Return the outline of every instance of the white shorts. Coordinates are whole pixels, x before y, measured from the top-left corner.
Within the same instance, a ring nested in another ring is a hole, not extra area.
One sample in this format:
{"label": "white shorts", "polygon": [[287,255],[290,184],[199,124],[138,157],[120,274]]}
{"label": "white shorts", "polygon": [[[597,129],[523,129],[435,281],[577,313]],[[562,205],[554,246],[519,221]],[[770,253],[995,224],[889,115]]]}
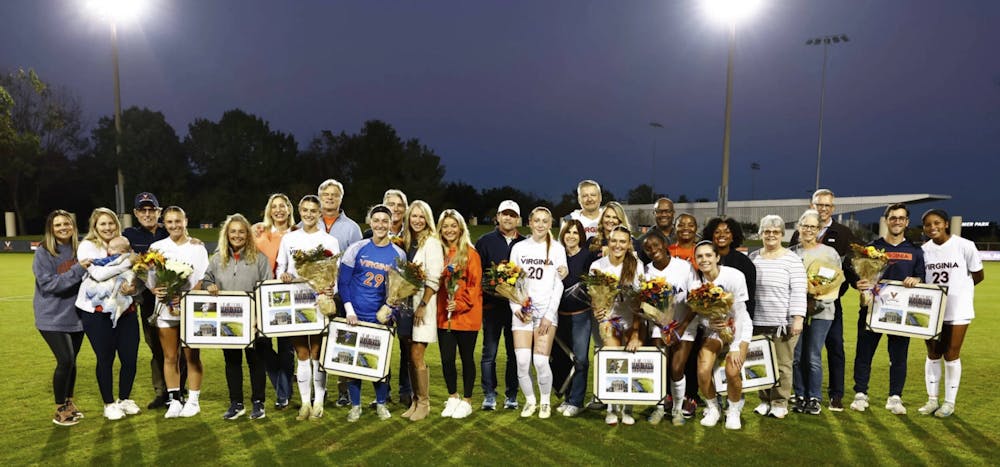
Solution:
{"label": "white shorts", "polygon": [[[681,337],[680,341],[686,341],[693,342],[696,338],[698,327],[700,320],[696,318],[691,321],[686,328],[677,331]],[[650,325],[650,337],[663,339],[661,328],[656,326]]]}
{"label": "white shorts", "polygon": [[179,327],[179,319],[165,319],[159,316],[156,321],[156,327],[161,328],[175,328]]}
{"label": "white shorts", "polygon": [[944,323],[942,324],[957,325],[967,325],[971,324],[972,319],[968,319],[963,319],[948,321],[944,321]]}
{"label": "white shorts", "polygon": [[[533,317],[533,319],[527,323],[523,322],[515,316],[512,316],[512,331],[527,331],[532,332],[541,324],[542,317]],[[557,327],[558,323],[558,319],[557,321],[551,323],[551,327]]]}

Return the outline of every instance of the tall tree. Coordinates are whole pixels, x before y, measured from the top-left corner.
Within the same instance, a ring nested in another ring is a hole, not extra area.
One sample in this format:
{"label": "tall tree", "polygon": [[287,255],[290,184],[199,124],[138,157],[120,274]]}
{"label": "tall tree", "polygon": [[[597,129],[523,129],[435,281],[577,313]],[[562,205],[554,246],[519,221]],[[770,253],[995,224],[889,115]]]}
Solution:
{"label": "tall tree", "polygon": [[450,182],[445,185],[443,192],[443,200],[440,209],[454,209],[458,211],[469,221],[474,217],[480,217],[487,213],[489,210],[482,202],[477,189],[471,185],[463,182]]}
{"label": "tall tree", "polygon": [[627,204],[648,204],[654,202],[657,198],[666,197],[667,195],[660,193],[653,193],[652,187],[648,184],[641,184],[628,191],[626,198],[627,200]]}

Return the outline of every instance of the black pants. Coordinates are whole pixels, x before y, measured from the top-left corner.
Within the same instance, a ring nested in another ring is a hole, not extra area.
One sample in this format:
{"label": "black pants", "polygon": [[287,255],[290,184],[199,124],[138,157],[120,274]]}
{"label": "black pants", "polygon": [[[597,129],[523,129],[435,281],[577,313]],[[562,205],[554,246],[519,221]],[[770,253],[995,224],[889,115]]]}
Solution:
{"label": "black pants", "polygon": [[[166,385],[163,372],[164,358],[159,336],[159,329],[154,322],[150,325],[149,320],[155,309],[155,298],[149,290],[145,290],[140,294],[141,299],[139,303],[140,321],[142,328],[144,339],[151,352],[150,366],[152,387],[157,395],[166,396]],[[186,359],[179,352],[180,385],[181,389],[185,386],[187,371]]]}
{"label": "black pants", "polygon": [[[255,402],[265,400],[266,375],[266,363],[261,352],[252,348],[243,349],[224,349],[225,371],[230,401],[243,403],[243,373],[242,369],[243,359],[243,353],[245,353],[247,365],[250,371],[251,393],[251,400]],[[256,344],[264,346],[269,343],[268,338],[260,338]]]}
{"label": "black pants", "polygon": [[56,367],[52,379],[55,404],[62,405],[66,400],[74,395],[76,376],[76,358],[81,347],[84,335],[82,331],[77,332],[39,331],[56,358]]}
{"label": "black pants", "polygon": [[94,351],[97,360],[96,376],[102,399],[105,404],[115,402],[113,387],[113,370],[116,353],[121,364],[119,374],[118,399],[130,399],[136,371],[139,341],[139,326],[136,312],[127,312],[118,319],[117,326],[112,328],[110,314],[82,312],[80,314],[85,333]]}
{"label": "black pants", "polygon": [[456,347],[461,357],[463,381],[463,396],[471,399],[475,383],[476,373],[476,366],[474,358],[474,353],[479,331],[449,331],[445,329],[438,329],[438,339],[443,373],[447,388],[449,394],[457,394],[457,386]]}

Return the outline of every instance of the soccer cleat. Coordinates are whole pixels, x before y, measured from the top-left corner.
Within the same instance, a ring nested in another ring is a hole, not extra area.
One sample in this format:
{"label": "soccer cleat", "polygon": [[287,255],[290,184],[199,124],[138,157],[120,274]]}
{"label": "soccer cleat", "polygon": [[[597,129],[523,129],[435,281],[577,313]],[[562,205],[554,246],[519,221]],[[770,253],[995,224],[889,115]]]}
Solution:
{"label": "soccer cleat", "polygon": [[179,415],[181,417],[187,418],[192,417],[200,413],[200,404],[198,401],[188,400],[184,405]]}
{"label": "soccer cleat", "polygon": [[954,414],[955,409],[955,405],[949,402],[945,402],[934,412],[934,416],[941,418],[945,418],[950,416]]}
{"label": "soccer cleat", "polygon": [[671,415],[671,421],[674,426],[682,426],[686,423],[686,419],[683,414],[682,410],[672,410]]}
{"label": "soccer cleat", "polygon": [[665,411],[664,407],[660,406],[656,406],[652,413],[649,415],[648,420],[650,424],[656,425],[660,423],[665,416]]}
{"label": "soccer cleat", "polygon": [[134,400],[128,399],[123,400],[118,400],[117,403],[122,410],[127,415],[135,415],[140,413],[140,409]]}
{"label": "soccer cleat", "polygon": [[252,406],[252,410],[250,416],[250,420],[256,420],[261,419],[266,417],[263,401],[253,401]]}
{"label": "soccer cleat", "polygon": [[565,417],[574,417],[581,413],[583,409],[579,407],[572,405],[567,405],[561,413]]}
{"label": "soccer cleat", "polygon": [[446,402],[444,408],[441,413],[441,416],[444,417],[449,418],[453,416],[455,410],[459,404],[461,399],[454,397],[449,397]]}
{"label": "soccer cleat", "polygon": [[171,400],[167,405],[167,410],[163,418],[175,418],[179,417],[184,406],[179,400]]}
{"label": "soccer cleat", "polygon": [[612,411],[613,412],[608,412],[605,418],[605,423],[610,426],[616,426],[618,423],[618,417],[616,413]]}
{"label": "soccer cleat", "polygon": [[376,404],[376,414],[380,420],[387,420],[391,418],[391,414],[386,405],[387,404]]}
{"label": "soccer cleat", "polygon": [[901,397],[897,395],[888,397],[885,408],[895,415],[905,415],[907,411],[906,407],[902,405]]}
{"label": "soccer cleat", "polygon": [[718,408],[709,405],[704,409],[703,413],[703,417],[700,423],[702,426],[711,427],[715,426],[718,422],[721,416]]}
{"label": "soccer cleat", "polygon": [[243,402],[232,401],[227,411],[223,414],[222,418],[226,420],[234,420],[240,417],[245,414],[245,408]]}
{"label": "soccer cleat", "polygon": [[769,413],[770,416],[779,419],[783,419],[787,416],[788,412],[787,407],[779,406],[772,406]]}
{"label": "soccer cleat", "polygon": [[755,413],[762,416],[766,416],[770,412],[771,408],[770,404],[765,402],[761,402],[753,411]]}
{"label": "soccer cleat", "polygon": [[519,415],[523,418],[532,417],[537,409],[537,405],[535,403],[527,402]]}
{"label": "soccer cleat", "polygon": [[844,408],[841,397],[831,397],[828,408],[830,411],[837,412],[843,412]]}
{"label": "soccer cleat", "polygon": [[504,403],[504,408],[509,410],[516,409],[520,406],[519,405],[516,399],[517,398],[506,398],[506,399]]}
{"label": "soccer cleat", "polygon": [[310,417],[312,410],[311,404],[304,403],[300,409],[295,419],[301,421],[306,420]]}
{"label": "soccer cleat", "polygon": [[464,400],[460,400],[452,414],[452,418],[457,419],[462,419],[468,417],[472,412],[472,407],[470,403]]}
{"label": "soccer cleat", "polygon": [[486,395],[483,402],[481,406],[481,410],[492,411],[496,409],[496,396],[491,394],[492,395]]}
{"label": "soccer cleat", "polygon": [[859,392],[855,394],[854,399],[850,405],[851,409],[856,411],[863,412],[869,407],[869,400],[868,396],[864,393]]}
{"label": "soccer cleat", "polygon": [[810,398],[806,403],[804,412],[813,415],[819,415],[822,410],[821,405],[821,401],[817,398]]}
{"label": "soccer cleat", "polygon": [[361,406],[360,405],[356,406],[352,406],[347,416],[347,421],[351,423],[358,421],[361,415]]}
{"label": "soccer cleat", "polygon": [[56,411],[52,420],[54,424],[62,426],[71,426],[79,423],[79,419],[75,417],[71,408],[70,408],[67,403],[59,407]]}
{"label": "soccer cleat", "polygon": [[542,419],[547,419],[551,417],[551,406],[548,404],[541,404],[539,408],[539,418]]}
{"label": "soccer cleat", "polygon": [[935,413],[940,407],[937,399],[929,399],[925,405],[919,408],[918,411],[921,414],[926,415],[930,415]]}

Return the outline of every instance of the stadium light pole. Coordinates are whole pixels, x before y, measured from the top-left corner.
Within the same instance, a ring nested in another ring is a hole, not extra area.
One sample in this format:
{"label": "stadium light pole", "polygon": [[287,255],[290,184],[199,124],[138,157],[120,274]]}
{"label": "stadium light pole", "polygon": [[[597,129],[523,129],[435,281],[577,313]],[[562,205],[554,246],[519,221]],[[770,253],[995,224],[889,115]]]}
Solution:
{"label": "stadium light pole", "polygon": [[710,16],[723,21],[727,24],[729,32],[725,107],[721,182],[718,195],[718,206],[717,213],[720,217],[725,215],[728,200],[731,133],[731,115],[733,88],[733,60],[735,52],[736,34],[736,24],[750,16],[759,6],[760,0],[703,0],[703,5]]}
{"label": "stadium light pole", "polygon": [[761,166],[758,162],[752,162],[750,166],[751,170],[751,200],[755,200],[755,183],[756,173],[760,170]]}
{"label": "stadium light pole", "polygon": [[818,190],[820,186],[820,177],[823,131],[823,122],[825,98],[825,80],[827,65],[827,59],[828,55],[827,50],[829,45],[834,44],[845,43],[850,40],[846,34],[839,34],[807,39],[806,45],[823,45],[823,62],[821,76],[821,87],[819,112],[818,135],[815,190]]}
{"label": "stadium light pole", "polygon": [[[656,151],[657,135],[654,134],[652,143],[651,166],[651,182],[650,186],[651,190],[651,203],[656,203],[656,198],[655,186],[656,174],[655,164],[656,158]],[[655,121],[651,121],[648,126],[657,130],[661,130],[665,127],[660,123]]]}
{"label": "stadium light pole", "polygon": [[132,19],[138,16],[144,2],[137,0],[93,0],[86,2],[86,7],[97,16],[109,22],[111,35],[113,75],[114,112],[117,170],[116,191],[115,195],[116,209],[120,219],[124,219],[126,214],[125,207],[125,189],[123,172],[121,168],[122,148],[121,105],[119,68],[118,39],[117,26],[120,22]]}

